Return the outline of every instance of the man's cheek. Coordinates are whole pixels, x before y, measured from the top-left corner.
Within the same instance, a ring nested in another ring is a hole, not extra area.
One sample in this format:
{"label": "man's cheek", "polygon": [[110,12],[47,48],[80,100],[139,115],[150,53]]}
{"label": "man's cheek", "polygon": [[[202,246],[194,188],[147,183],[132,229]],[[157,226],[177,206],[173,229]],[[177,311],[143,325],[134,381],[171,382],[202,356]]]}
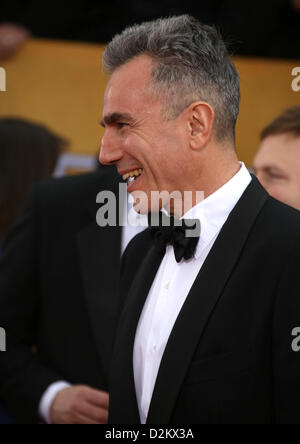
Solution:
{"label": "man's cheek", "polygon": [[278,187],[274,189],[274,194],[271,194],[274,198],[292,207],[297,207],[298,203],[300,200],[300,190],[295,189],[291,186],[283,185],[282,187]]}
{"label": "man's cheek", "polygon": [[284,188],[279,186],[269,185],[267,189],[267,190],[272,197],[282,202],[286,202],[288,198],[288,194]]}
{"label": "man's cheek", "polygon": [[297,183],[293,189],[293,193],[292,191],[291,195],[293,199],[291,205],[298,210],[300,210],[300,184]]}
{"label": "man's cheek", "polygon": [[128,131],[127,134],[125,131],[123,134],[122,140],[123,146],[127,154],[128,154],[133,157],[135,157],[138,152],[141,151],[142,151],[141,146],[141,144],[139,144],[136,136]]}

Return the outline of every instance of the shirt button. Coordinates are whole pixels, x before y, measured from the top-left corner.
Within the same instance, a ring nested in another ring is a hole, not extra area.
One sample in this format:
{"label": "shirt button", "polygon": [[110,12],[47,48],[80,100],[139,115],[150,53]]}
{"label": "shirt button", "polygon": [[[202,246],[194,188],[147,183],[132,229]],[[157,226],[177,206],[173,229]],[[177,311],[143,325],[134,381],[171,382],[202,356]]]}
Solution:
{"label": "shirt button", "polygon": [[157,351],[157,347],[155,346],[153,346],[153,352],[156,352]]}
{"label": "shirt button", "polygon": [[165,287],[166,290],[169,290],[170,282],[168,282]]}

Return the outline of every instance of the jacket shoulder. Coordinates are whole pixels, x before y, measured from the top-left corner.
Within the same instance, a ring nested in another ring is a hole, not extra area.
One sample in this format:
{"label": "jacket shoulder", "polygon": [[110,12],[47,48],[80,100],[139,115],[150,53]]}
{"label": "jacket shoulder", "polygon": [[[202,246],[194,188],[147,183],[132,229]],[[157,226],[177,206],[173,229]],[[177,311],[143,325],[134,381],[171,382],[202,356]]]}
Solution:
{"label": "jacket shoulder", "polygon": [[267,251],[270,257],[276,257],[278,261],[283,261],[296,251],[300,256],[300,212],[270,197],[268,197],[267,201],[257,217],[249,238],[254,246],[259,247],[263,250]]}
{"label": "jacket shoulder", "polygon": [[120,177],[117,173],[115,168],[108,167],[104,167],[103,170],[91,173],[73,176],[68,176],[61,178],[55,178],[47,179],[37,184],[36,187],[41,197],[49,200],[54,199],[57,204],[57,200],[63,200],[67,198],[77,198],[86,197],[87,194],[94,193],[94,194],[104,189],[114,190],[120,181]]}
{"label": "jacket shoulder", "polygon": [[120,177],[117,173],[115,168],[108,167],[104,167],[103,170],[91,173],[81,175],[62,177],[64,178],[53,178],[45,180],[34,185],[32,189],[32,194],[36,207],[39,212],[51,214],[51,218],[56,214],[61,214],[71,215],[74,211],[78,213],[87,209],[97,212],[96,197],[99,192],[106,190],[112,191],[117,195]]}
{"label": "jacket shoulder", "polygon": [[300,235],[300,211],[297,210],[271,197],[269,197],[264,208],[263,207],[262,216],[267,227],[271,232],[276,231],[279,236],[286,236],[288,237],[296,235]]}

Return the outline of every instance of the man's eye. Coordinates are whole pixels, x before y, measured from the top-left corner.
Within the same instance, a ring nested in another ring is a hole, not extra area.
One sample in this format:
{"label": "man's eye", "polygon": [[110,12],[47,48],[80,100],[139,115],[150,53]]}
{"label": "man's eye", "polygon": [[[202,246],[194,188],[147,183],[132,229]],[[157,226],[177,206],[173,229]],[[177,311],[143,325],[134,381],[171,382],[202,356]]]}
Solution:
{"label": "man's eye", "polygon": [[269,180],[279,180],[286,179],[283,176],[275,173],[268,173],[268,176]]}
{"label": "man's eye", "polygon": [[124,128],[122,127],[128,126],[128,124],[123,122],[118,122],[117,125],[119,128]]}

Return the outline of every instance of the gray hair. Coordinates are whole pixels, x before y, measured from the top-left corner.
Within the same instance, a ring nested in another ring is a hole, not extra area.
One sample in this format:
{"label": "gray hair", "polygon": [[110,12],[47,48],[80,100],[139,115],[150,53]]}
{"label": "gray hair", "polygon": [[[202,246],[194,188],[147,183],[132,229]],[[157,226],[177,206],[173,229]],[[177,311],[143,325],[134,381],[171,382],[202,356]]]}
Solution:
{"label": "gray hair", "polygon": [[214,130],[217,141],[235,137],[235,128],[240,106],[240,80],[236,69],[231,60],[225,44],[216,28],[202,24],[193,17],[186,15],[156,20],[127,28],[120,34],[115,36],[108,45],[103,57],[103,69],[111,74],[118,68],[135,58],[144,54],[149,56],[154,62],[154,66],[152,74],[152,89],[164,97],[164,111],[169,119],[177,117],[183,110],[196,101],[204,101],[213,107],[215,114]]}

